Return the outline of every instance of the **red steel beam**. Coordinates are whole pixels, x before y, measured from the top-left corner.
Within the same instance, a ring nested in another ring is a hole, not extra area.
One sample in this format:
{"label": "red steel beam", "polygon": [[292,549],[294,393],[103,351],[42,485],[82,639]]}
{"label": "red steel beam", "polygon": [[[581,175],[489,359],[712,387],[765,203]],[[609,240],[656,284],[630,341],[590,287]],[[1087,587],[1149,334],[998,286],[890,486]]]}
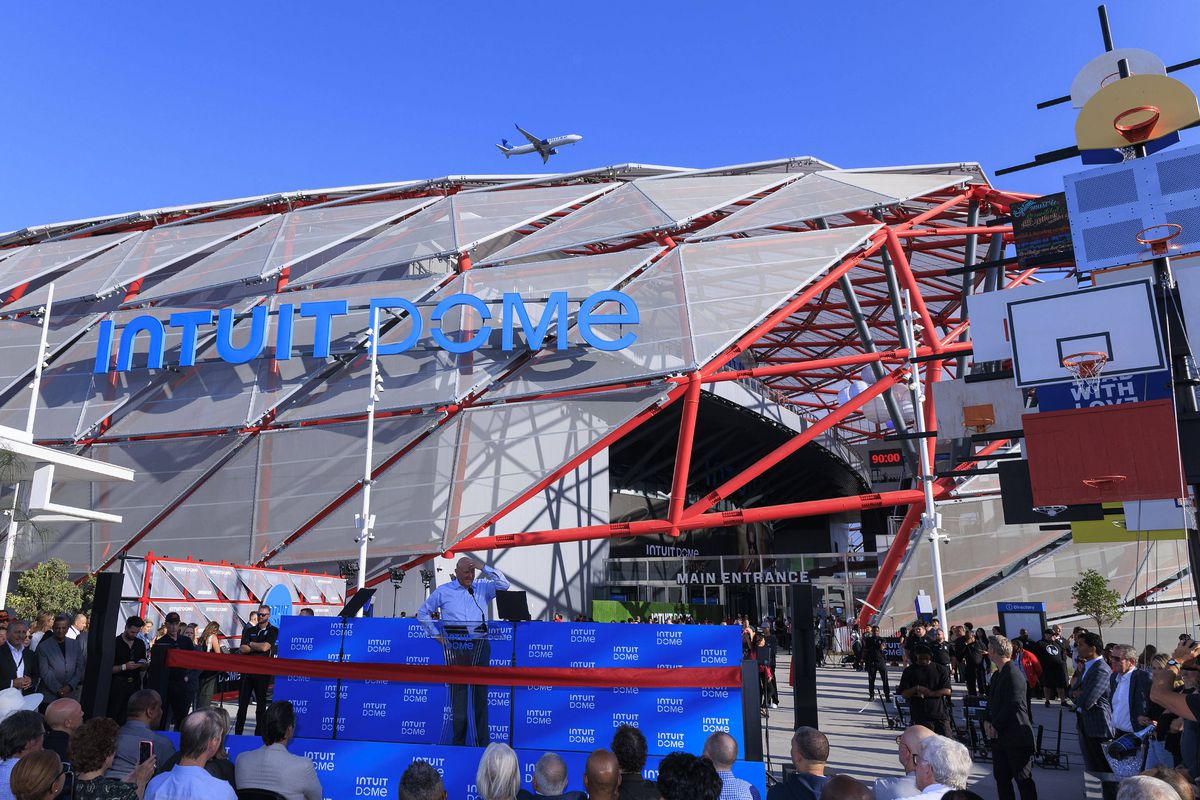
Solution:
{"label": "red steel beam", "polygon": [[[686,496],[701,390],[703,384],[699,373],[692,373],[688,379],[678,439],[670,500],[668,517],[673,526],[677,525],[682,518]],[[672,528],[673,535],[678,536],[680,531],[677,527]]]}

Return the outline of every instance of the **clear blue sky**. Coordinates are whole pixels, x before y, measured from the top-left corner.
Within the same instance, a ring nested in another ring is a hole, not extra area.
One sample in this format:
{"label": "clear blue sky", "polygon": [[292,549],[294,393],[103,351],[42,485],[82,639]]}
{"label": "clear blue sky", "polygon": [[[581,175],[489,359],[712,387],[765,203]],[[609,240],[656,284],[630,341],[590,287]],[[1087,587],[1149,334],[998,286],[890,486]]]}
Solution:
{"label": "clear blue sky", "polygon": [[[18,3],[7,7],[5,44],[0,53],[0,93],[6,99],[0,189],[0,230],[97,215],[280,191],[469,173],[541,171],[535,156],[505,161],[492,145],[519,123],[543,136],[576,131],[587,138],[550,162],[562,172],[625,161],[700,167],[810,154],[845,167],[976,160],[989,172],[1073,142],[1074,111],[1067,105],[1036,113],[1034,102],[1066,93],[1077,69],[1102,50],[1094,3],[1071,0],[984,2],[754,3],[608,0],[594,3],[467,2],[463,3],[361,2],[72,4]],[[1117,0],[1109,4],[1117,45],[1151,48],[1169,64],[1200,56],[1200,5],[1179,0]],[[1055,191],[1066,166],[1006,175],[997,185],[1030,192]],[[1175,75],[1200,87],[1200,67]],[[1194,130],[1183,141],[1200,142]]]}

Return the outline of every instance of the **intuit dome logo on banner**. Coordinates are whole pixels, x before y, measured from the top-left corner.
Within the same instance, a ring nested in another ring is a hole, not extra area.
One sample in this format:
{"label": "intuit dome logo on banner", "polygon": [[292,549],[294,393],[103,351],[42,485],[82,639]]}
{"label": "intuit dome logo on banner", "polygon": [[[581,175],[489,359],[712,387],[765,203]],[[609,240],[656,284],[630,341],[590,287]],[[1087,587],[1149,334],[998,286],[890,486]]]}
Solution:
{"label": "intuit dome logo on banner", "polygon": [[[134,343],[144,333],[148,342],[147,368],[162,369],[166,361],[165,345],[168,328],[178,329],[181,336],[177,361],[170,366],[194,367],[199,338],[215,324],[217,356],[226,363],[242,364],[260,357],[267,346],[268,307],[259,305],[250,312],[249,332],[243,345],[234,345],[233,335],[236,319],[234,309],[180,311],[171,314],[166,322],[150,314],[134,317],[122,330],[117,344],[115,368],[119,373],[133,369]],[[552,292],[545,301],[539,300],[533,305],[542,307],[537,322],[518,293],[504,293],[499,303],[500,348],[505,351],[525,348],[561,350],[568,349],[569,299],[567,292]],[[318,358],[329,358],[333,319],[351,313],[348,300],[280,304],[274,339],[274,359],[292,359],[298,346],[303,354]],[[429,316],[431,326],[428,332],[435,346],[452,353],[467,353],[496,344],[492,341],[497,326],[489,323],[497,318],[489,303],[471,294],[455,294],[440,301]],[[574,329],[588,346],[605,352],[629,348],[637,339],[636,333],[622,328],[639,324],[640,316],[636,303],[623,292],[607,290],[594,293],[579,303]],[[388,297],[371,299],[367,326],[373,329],[379,310],[404,311],[412,323],[402,341],[378,344],[377,354],[383,357],[412,349],[425,335],[425,321],[416,304],[405,298]],[[114,321],[101,321],[93,372],[106,373],[113,370]],[[481,322],[475,327],[447,333],[439,323],[458,308],[471,309]],[[294,342],[296,317],[315,320],[312,343]],[[620,334],[612,339],[595,328],[608,325],[619,326]],[[556,323],[556,336],[548,343],[549,330]],[[522,331],[525,343],[517,345],[517,330]]]}

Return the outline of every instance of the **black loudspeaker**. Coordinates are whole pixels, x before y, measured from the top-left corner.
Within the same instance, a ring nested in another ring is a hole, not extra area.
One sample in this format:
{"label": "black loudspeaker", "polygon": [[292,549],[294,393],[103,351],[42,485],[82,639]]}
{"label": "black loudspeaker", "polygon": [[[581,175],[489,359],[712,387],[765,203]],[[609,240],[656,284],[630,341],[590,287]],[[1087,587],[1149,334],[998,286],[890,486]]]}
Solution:
{"label": "black loudspeaker", "polygon": [[376,592],[376,588],[364,588],[356,591],[338,613],[337,617],[346,618],[355,617],[362,608],[366,606]]}
{"label": "black loudspeaker", "polygon": [[114,661],[116,637],[121,634],[120,604],[122,588],[122,574],[114,572],[102,572],[95,575],[96,584],[87,637],[86,656],[87,667],[81,693],[81,703],[85,718],[102,717],[107,715],[112,666]]}
{"label": "black loudspeaker", "polygon": [[792,618],[793,622],[792,671],[794,698],[794,728],[805,726],[818,728],[817,692],[816,683],[817,643],[815,627],[816,595],[811,583],[797,583],[792,586]]}

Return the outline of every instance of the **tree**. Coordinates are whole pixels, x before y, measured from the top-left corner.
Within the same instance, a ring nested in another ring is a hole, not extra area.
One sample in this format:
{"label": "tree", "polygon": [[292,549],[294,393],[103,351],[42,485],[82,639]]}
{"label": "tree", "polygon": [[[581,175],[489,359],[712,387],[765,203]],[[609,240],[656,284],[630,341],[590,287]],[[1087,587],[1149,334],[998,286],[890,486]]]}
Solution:
{"label": "tree", "polygon": [[1108,581],[1094,569],[1089,569],[1083,573],[1078,581],[1074,583],[1071,590],[1076,610],[1081,614],[1089,617],[1095,621],[1099,632],[1103,631],[1104,624],[1113,625],[1119,622],[1123,616],[1121,609],[1121,595],[1110,587]]}
{"label": "tree", "polygon": [[52,558],[21,574],[17,580],[17,591],[9,596],[9,606],[19,618],[30,619],[40,611],[47,611],[55,613],[76,613],[83,607],[83,597],[80,588],[70,579],[66,563],[60,559]]}

